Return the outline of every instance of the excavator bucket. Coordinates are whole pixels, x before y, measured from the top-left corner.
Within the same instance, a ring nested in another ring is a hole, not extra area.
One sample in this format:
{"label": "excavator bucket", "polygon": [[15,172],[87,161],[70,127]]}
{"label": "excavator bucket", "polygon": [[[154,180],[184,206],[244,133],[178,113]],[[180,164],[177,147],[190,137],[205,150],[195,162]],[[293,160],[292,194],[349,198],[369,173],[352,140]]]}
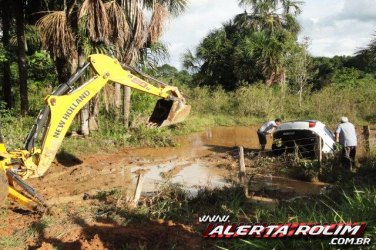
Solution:
{"label": "excavator bucket", "polygon": [[191,106],[183,103],[182,101],[176,100],[175,101],[171,100],[160,99],[157,102],[153,112],[149,120],[149,124],[158,127],[168,126],[174,124],[184,121],[190,112]]}

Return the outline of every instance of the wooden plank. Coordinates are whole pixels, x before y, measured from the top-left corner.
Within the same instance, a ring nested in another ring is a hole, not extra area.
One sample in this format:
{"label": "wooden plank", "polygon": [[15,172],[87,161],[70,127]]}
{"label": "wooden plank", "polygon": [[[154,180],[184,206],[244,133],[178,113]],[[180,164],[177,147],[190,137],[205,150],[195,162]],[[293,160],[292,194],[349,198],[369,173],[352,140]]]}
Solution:
{"label": "wooden plank", "polygon": [[145,173],[141,172],[140,172],[138,176],[136,187],[134,195],[133,203],[137,206],[139,200],[141,195],[142,189],[143,184],[145,179]]}

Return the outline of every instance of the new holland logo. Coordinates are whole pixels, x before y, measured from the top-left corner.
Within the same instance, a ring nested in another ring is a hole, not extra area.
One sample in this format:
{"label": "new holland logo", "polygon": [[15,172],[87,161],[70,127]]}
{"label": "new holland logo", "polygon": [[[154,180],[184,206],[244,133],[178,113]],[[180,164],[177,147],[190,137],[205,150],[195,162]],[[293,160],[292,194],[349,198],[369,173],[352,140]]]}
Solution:
{"label": "new holland logo", "polygon": [[71,116],[74,112],[80,103],[87,98],[90,94],[91,93],[87,90],[84,92],[72,103],[64,114],[62,118],[59,122],[57,127],[54,132],[53,137],[55,138],[59,138],[64,127],[67,121]]}

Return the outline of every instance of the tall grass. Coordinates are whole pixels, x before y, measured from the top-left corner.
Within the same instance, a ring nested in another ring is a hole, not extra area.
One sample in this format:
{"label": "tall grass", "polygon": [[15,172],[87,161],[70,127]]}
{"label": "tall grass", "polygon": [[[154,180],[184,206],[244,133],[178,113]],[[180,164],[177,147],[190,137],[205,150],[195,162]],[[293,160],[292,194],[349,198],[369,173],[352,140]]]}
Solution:
{"label": "tall grass", "polygon": [[371,83],[358,86],[356,89],[352,88],[341,88],[337,86],[328,86],[319,91],[313,92],[305,95],[300,107],[298,95],[292,92],[284,91],[280,87],[270,88],[260,84],[246,86],[242,86],[232,92],[226,92],[221,89],[211,89],[207,87],[198,87],[188,90],[189,101],[192,106],[193,110],[196,114],[219,114],[233,116],[238,118],[247,117],[251,117],[255,120],[260,120],[272,119],[276,117],[281,117],[286,120],[305,119],[318,119],[328,124],[335,125],[338,121],[338,117],[345,115],[352,121],[358,124],[371,123],[375,123],[376,91],[375,83]]}

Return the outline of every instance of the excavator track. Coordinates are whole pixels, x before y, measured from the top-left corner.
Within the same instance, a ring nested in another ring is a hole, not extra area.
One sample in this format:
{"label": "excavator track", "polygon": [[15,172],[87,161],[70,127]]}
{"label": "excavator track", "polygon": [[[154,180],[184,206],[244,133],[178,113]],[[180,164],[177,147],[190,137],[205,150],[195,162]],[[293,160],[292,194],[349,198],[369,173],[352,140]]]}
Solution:
{"label": "excavator track", "polygon": [[0,171],[0,206],[2,205],[8,194],[8,182],[7,178],[5,174],[1,169]]}

